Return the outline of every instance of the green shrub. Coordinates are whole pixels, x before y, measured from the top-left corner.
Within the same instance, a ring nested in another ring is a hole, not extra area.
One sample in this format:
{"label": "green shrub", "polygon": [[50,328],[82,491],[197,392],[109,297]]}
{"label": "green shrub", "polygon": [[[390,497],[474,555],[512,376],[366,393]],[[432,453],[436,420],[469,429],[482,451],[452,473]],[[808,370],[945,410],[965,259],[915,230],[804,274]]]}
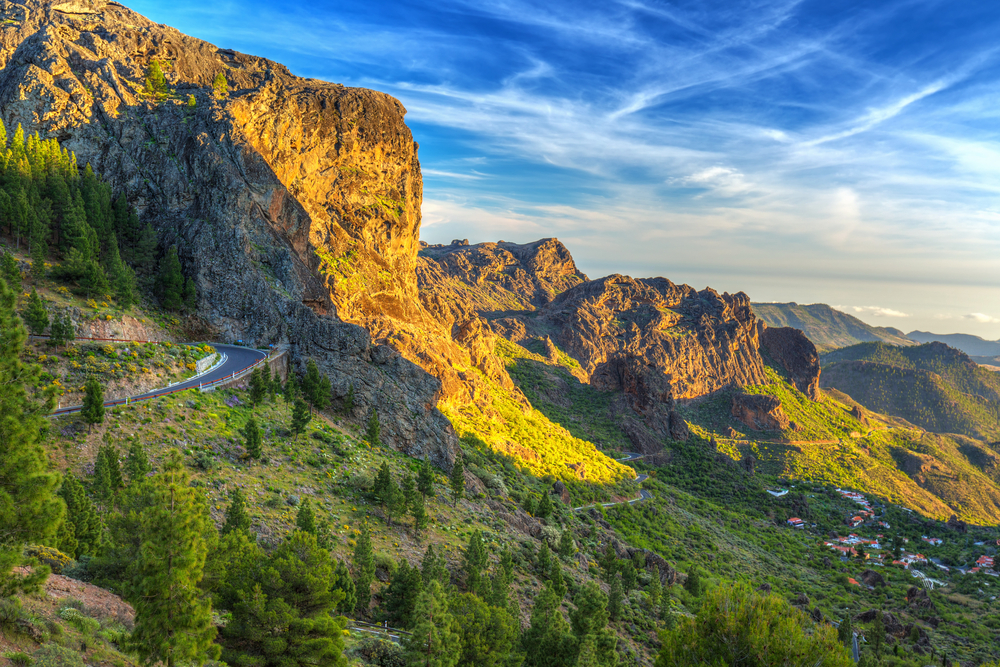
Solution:
{"label": "green shrub", "polygon": [[405,667],[404,653],[401,647],[388,641],[377,638],[366,638],[361,643],[357,652],[362,656],[365,662],[376,667]]}
{"label": "green shrub", "polygon": [[85,615],[78,609],[71,607],[66,607],[60,612],[59,616],[85,634],[89,634],[97,631],[100,627],[100,622]]}
{"label": "green shrub", "polygon": [[33,659],[29,654],[19,651],[6,653],[3,655],[16,667],[26,667],[33,664]]}
{"label": "green shrub", "polygon": [[85,663],[79,653],[55,644],[50,643],[43,646],[34,653],[34,667],[85,667]]}
{"label": "green shrub", "polygon": [[394,576],[398,567],[397,561],[391,556],[382,552],[377,552],[374,557],[376,568],[384,569],[389,573],[390,577]]}
{"label": "green shrub", "polygon": [[25,551],[26,555],[37,560],[44,565],[48,565],[54,574],[61,574],[63,570],[73,564],[73,559],[69,556],[52,547],[42,546],[28,546]]}

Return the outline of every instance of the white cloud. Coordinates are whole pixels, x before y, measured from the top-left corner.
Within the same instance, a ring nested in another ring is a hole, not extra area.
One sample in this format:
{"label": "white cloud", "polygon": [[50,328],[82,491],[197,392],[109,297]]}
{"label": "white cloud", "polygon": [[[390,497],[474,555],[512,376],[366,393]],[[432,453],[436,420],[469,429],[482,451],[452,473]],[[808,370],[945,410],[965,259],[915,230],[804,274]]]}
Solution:
{"label": "white cloud", "polygon": [[865,314],[877,317],[904,318],[910,317],[910,314],[889,308],[878,306],[851,306],[851,309],[855,312],[861,314]]}
{"label": "white cloud", "polygon": [[667,183],[689,185],[707,188],[719,195],[730,197],[748,192],[753,189],[753,185],[747,181],[743,173],[733,168],[717,166],[713,166],[694,173],[687,177],[679,179],[670,179]]}
{"label": "white cloud", "polygon": [[972,320],[976,322],[985,324],[1000,323],[1000,318],[994,317],[986,314],[980,313],[971,313],[964,316],[967,320],[968,319]]}

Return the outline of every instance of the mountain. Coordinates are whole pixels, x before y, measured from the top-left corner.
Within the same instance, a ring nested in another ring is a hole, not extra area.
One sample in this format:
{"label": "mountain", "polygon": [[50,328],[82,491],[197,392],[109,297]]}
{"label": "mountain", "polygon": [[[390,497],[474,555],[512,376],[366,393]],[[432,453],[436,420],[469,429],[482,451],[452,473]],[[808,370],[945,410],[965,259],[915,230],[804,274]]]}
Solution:
{"label": "mountain", "polygon": [[832,308],[825,304],[815,304],[803,305],[792,303],[753,303],[752,306],[758,317],[772,327],[792,327],[802,330],[821,352],[849,346],[862,342],[882,341],[895,345],[907,346],[915,344],[899,330],[892,328],[870,326],[857,318]]}
{"label": "mountain", "polygon": [[[398,101],[382,93],[295,77],[282,65],[214,46],[150,21],[115,2],[26,2],[4,4],[0,41],[0,113],[17,146],[0,165],[4,183],[37,180],[23,200],[39,220],[68,211],[50,206],[48,174],[25,158],[44,144],[70,177],[102,178],[152,230],[156,255],[142,275],[172,277],[174,249],[196,302],[181,313],[150,283],[139,308],[95,300],[60,278],[70,255],[53,238],[48,269],[11,241],[3,272],[27,275],[52,312],[68,313],[81,330],[148,339],[147,320],[161,323],[163,343],[82,341],[60,347],[32,338],[23,360],[39,366],[39,391],[77,392],[84,379],[99,378],[112,391],[162,384],[192,369],[210,350],[177,343],[191,339],[281,346],[278,378],[296,377],[315,407],[295,402],[294,383],[278,396],[245,378],[209,394],[191,390],[115,408],[92,424],[76,414],[54,417],[44,444],[46,459],[64,474],[69,518],[37,548],[54,564],[136,602],[156,595],[155,586],[137,586],[140,544],[159,512],[145,484],[177,449],[182,460],[185,493],[210,520],[198,534],[209,543],[200,593],[225,622],[226,649],[248,647],[238,662],[307,664],[302,652],[281,654],[284,639],[308,628],[335,630],[298,646],[344,641],[351,664],[404,664],[401,647],[364,635],[380,622],[408,632],[449,617],[414,610],[447,609],[466,664],[514,664],[532,647],[531,618],[562,634],[544,638],[573,664],[652,664],[669,627],[686,627],[705,602],[742,580],[809,636],[832,636],[831,622],[850,614],[865,629],[881,608],[901,665],[920,667],[930,649],[968,661],[996,660],[999,635],[985,578],[936,573],[946,585],[924,593],[884,549],[871,547],[879,573],[860,558],[841,563],[823,542],[858,510],[836,487],[865,490],[884,521],[913,543],[925,534],[950,541],[938,553],[948,566],[971,567],[1000,519],[999,456],[972,438],[930,434],[898,418],[865,411],[845,395],[822,390],[817,347],[795,327],[767,326],[744,295],[619,275],[588,279],[559,240],[424,246],[419,240],[422,187],[417,148]],[[9,603],[3,649],[27,650],[32,639],[87,663],[128,661],[130,618],[102,625],[88,604],[25,597],[24,611]],[[69,211],[84,233],[101,208],[82,202]],[[873,519],[857,530],[873,541],[883,529]],[[339,625],[342,612],[358,627],[346,635]],[[7,651],[10,661],[27,665],[32,657]],[[808,522],[801,530],[788,527],[793,516]],[[231,517],[242,526],[219,536]],[[37,665],[62,661],[40,652]]]}
{"label": "mountain", "polygon": [[959,350],[972,357],[981,357],[994,358],[1000,355],[1000,341],[989,341],[977,336],[966,334],[937,334],[920,331],[911,331],[906,337],[921,343],[940,342]]}
{"label": "mountain", "polygon": [[880,343],[865,343],[831,352],[823,356],[822,386],[839,389],[872,410],[901,417],[930,431],[941,433],[956,433],[979,439],[1000,440],[1000,375],[981,367],[962,352],[939,342],[933,342],[914,347],[902,348]]}

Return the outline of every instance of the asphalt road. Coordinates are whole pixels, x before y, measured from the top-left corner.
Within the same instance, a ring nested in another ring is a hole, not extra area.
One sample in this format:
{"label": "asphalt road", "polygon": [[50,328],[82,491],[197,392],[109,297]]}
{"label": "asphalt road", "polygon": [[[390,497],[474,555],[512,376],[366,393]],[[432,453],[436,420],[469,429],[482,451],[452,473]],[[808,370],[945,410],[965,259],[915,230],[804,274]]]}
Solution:
{"label": "asphalt road", "polygon": [[[639,496],[631,500],[599,504],[603,507],[610,507],[621,504],[632,504],[654,498],[653,495],[648,491],[644,489],[640,489]],[[644,458],[644,455],[631,452],[625,452],[625,457],[616,460],[621,463]],[[649,478],[648,474],[638,474],[635,479],[635,482],[640,484]],[[574,512],[598,506],[597,504],[573,508]]]}
{"label": "asphalt road", "polygon": [[[220,364],[207,373],[177,383],[166,387],[128,397],[128,403],[139,401],[193,388],[227,378],[244,370],[267,356],[266,353],[253,349],[237,346],[220,344],[212,345],[218,354],[225,356],[225,360]],[[124,404],[127,400],[123,397],[105,400],[104,407],[111,407]],[[60,415],[79,411],[83,406],[71,406],[57,410],[53,415]]]}

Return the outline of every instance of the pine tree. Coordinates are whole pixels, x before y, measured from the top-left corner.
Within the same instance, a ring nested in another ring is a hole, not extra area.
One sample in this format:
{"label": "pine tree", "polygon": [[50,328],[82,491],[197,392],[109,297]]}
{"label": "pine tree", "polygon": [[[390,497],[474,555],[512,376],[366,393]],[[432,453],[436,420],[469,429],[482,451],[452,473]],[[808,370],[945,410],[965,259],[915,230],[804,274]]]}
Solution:
{"label": "pine tree", "polygon": [[483,569],[488,565],[488,555],[486,551],[481,532],[477,529],[473,533],[463,554],[463,568],[466,574],[466,589],[470,592],[484,597]]}
{"label": "pine tree", "polygon": [[380,446],[380,424],[378,416],[377,409],[373,407],[368,420],[366,431],[366,440],[372,448]]}
{"label": "pine tree", "polygon": [[295,375],[293,372],[289,372],[284,388],[283,395],[286,402],[291,403],[295,401],[300,395],[300,389]]}
{"label": "pine tree", "polygon": [[118,452],[110,445],[105,444],[100,447],[95,463],[95,496],[101,499],[108,505],[119,489],[124,488],[124,482],[119,461]]}
{"label": "pine tree", "polygon": [[307,370],[301,385],[303,395],[313,409],[316,406],[318,395],[321,391],[321,379],[317,364],[313,359],[309,359],[307,363]]}
{"label": "pine tree", "polygon": [[546,519],[552,515],[553,508],[549,492],[544,492],[539,500],[536,511],[535,516],[541,519]]}
{"label": "pine tree", "polygon": [[445,559],[441,556],[437,555],[433,545],[429,545],[426,551],[421,564],[421,573],[423,581],[425,585],[432,580],[436,580],[444,586],[448,585],[450,581],[450,577]]}
{"label": "pine tree", "polygon": [[429,519],[426,509],[423,495],[419,494],[415,494],[414,499],[410,506],[410,512],[414,520],[414,533],[419,537],[420,533],[427,527]]}
{"label": "pine tree", "polygon": [[183,295],[184,281],[176,246],[170,246],[161,262],[161,269],[159,283],[159,292],[162,306],[169,310],[179,310],[183,302]]}
{"label": "pine tree", "polygon": [[189,97],[187,103],[187,108],[190,110],[194,110],[197,105],[197,100],[193,94],[189,94]]}
{"label": "pine tree", "polygon": [[389,491],[389,487],[392,482],[391,472],[387,462],[383,462],[373,482],[372,491],[374,498],[384,507],[387,501]]}
{"label": "pine tree", "polygon": [[247,510],[245,497],[241,490],[237,487],[232,490],[229,495],[230,499],[230,503],[226,510],[225,519],[221,532],[224,535],[235,530],[237,530],[249,533],[251,522],[251,518]]}
{"label": "pine tree", "polygon": [[417,487],[420,493],[425,497],[435,497],[434,484],[434,475],[428,458],[424,458],[419,469],[417,480]]}
{"label": "pine tree", "polygon": [[387,520],[387,524],[392,526],[392,518],[406,513],[406,504],[404,495],[402,491],[395,481],[390,478],[390,480],[385,490],[384,495],[383,510]]}
{"label": "pine tree", "polygon": [[357,595],[354,581],[350,574],[349,570],[342,560],[338,559],[335,564],[332,579],[331,589],[340,591],[343,597],[337,605],[337,610],[344,614],[353,613],[357,603]]}
{"label": "pine tree", "polygon": [[77,558],[83,555],[94,556],[99,554],[103,541],[103,528],[97,511],[85,492],[83,486],[72,473],[67,473],[59,493],[66,505],[66,522],[72,525],[74,538],[76,542],[76,551],[69,554]]}
{"label": "pine tree", "polygon": [[347,394],[345,396],[343,406],[343,413],[345,417],[349,417],[353,415],[355,400],[355,391],[353,383],[349,385]]}
{"label": "pine tree", "polygon": [[317,534],[317,527],[315,517],[309,500],[305,498],[300,505],[296,518],[296,525],[299,530],[315,535]]}
{"label": "pine tree", "polygon": [[136,615],[132,643],[142,659],[147,662],[163,661],[168,667],[187,662],[204,663],[206,659],[219,657],[219,647],[213,643],[216,632],[212,620],[210,603],[202,599],[197,586],[201,580],[207,552],[207,545],[203,536],[209,519],[204,502],[198,491],[189,487],[189,478],[184,469],[182,456],[176,449],[167,453],[164,470],[152,480],[155,504],[142,513],[138,589],[140,594],[136,599]]}
{"label": "pine tree", "polygon": [[619,562],[617,555],[610,541],[606,546],[599,560],[605,582],[610,583],[618,572]]}
{"label": "pine tree", "polygon": [[520,663],[513,650],[519,629],[513,618],[506,609],[489,605],[473,595],[467,593],[454,596],[449,600],[449,612],[454,618],[453,626],[460,637],[461,654],[459,661],[459,666],[492,667]]}
{"label": "pine tree", "polygon": [[213,82],[213,92],[218,97],[222,97],[228,94],[228,83],[226,77],[222,72],[218,72],[215,76]]}
{"label": "pine tree", "polygon": [[63,346],[76,339],[76,334],[75,327],[67,314],[60,316],[55,316],[52,321],[50,332],[49,344],[58,347]]}
{"label": "pine tree", "polygon": [[886,632],[881,610],[876,610],[872,629],[866,638],[870,640],[875,657],[878,662],[881,662],[884,647],[886,638]]}
{"label": "pine tree", "polygon": [[840,623],[838,627],[838,640],[846,647],[851,648],[853,643],[853,629],[852,620],[850,614],[846,614],[844,619]]}
{"label": "pine tree", "polygon": [[695,566],[689,571],[687,579],[684,584],[684,588],[694,597],[700,597],[702,593],[702,587],[699,569]]}
{"label": "pine tree", "polygon": [[149,462],[143,446],[139,439],[133,439],[126,457],[125,468],[125,474],[130,484],[134,485],[145,479],[152,470],[152,466]]}
{"label": "pine tree", "polygon": [[617,636],[608,627],[610,601],[604,596],[596,582],[591,581],[580,588],[573,600],[576,609],[570,613],[572,631],[576,640],[577,666],[581,666],[581,661],[603,667],[614,667],[617,663]]}
{"label": "pine tree", "polygon": [[370,533],[367,525],[364,525],[356,541],[353,554],[354,579],[357,596],[356,611],[364,613],[368,610],[371,598],[371,585],[374,578],[375,568],[374,555],[370,538]]}
{"label": "pine tree", "polygon": [[400,486],[404,500],[404,507],[407,512],[411,508],[414,497],[417,495],[415,483],[411,474],[407,473],[404,476]]}
{"label": "pine tree", "polygon": [[386,619],[393,627],[408,628],[413,626],[415,620],[413,614],[417,598],[423,588],[423,583],[419,569],[410,566],[406,558],[401,556],[399,560],[397,570],[384,595],[384,604],[386,615]]}
{"label": "pine tree", "polygon": [[244,438],[244,445],[248,456],[254,460],[258,460],[262,457],[263,449],[263,438],[255,417],[252,414],[244,426],[242,433]]}
{"label": "pine tree", "polygon": [[28,305],[23,316],[24,321],[33,335],[40,335],[44,333],[45,329],[49,327],[49,317],[45,302],[33,288],[29,298]]}
{"label": "pine tree", "polygon": [[85,384],[85,393],[81,415],[83,419],[88,425],[88,433],[90,433],[92,425],[103,423],[105,413],[103,392],[103,388],[99,381],[95,378],[90,378]]}
{"label": "pine tree", "polygon": [[541,543],[537,557],[537,567],[540,574],[544,576],[550,571],[552,559],[550,549],[547,542],[543,539]]}
{"label": "pine tree", "polygon": [[296,399],[294,403],[291,419],[291,430],[297,440],[297,437],[306,431],[306,427],[311,420],[311,415],[308,407],[304,401],[300,399]]}
{"label": "pine tree", "polygon": [[259,366],[251,372],[249,383],[249,398],[252,405],[256,406],[263,402],[268,392],[269,386],[265,383],[262,370]]}
{"label": "pine tree", "polygon": [[448,601],[443,589],[438,581],[431,581],[418,596],[414,609],[413,616],[418,619],[412,634],[404,643],[405,654],[404,658],[407,665],[419,665],[423,667],[456,667],[461,655],[460,637],[454,633],[452,616],[448,612]]}
{"label": "pine tree", "polygon": [[499,568],[494,574],[490,605],[510,610],[515,617],[520,614],[516,604],[511,605],[510,594],[514,578],[514,567],[513,558],[510,550],[506,549],[500,554]]}
{"label": "pine tree", "polygon": [[187,277],[184,283],[184,286],[182,299],[184,304],[184,309],[191,314],[197,310],[197,288],[194,281],[191,277]]}
{"label": "pine tree", "polygon": [[553,591],[560,599],[564,598],[568,591],[568,589],[563,576],[561,564],[558,560],[554,559],[551,562],[548,579],[552,584]]}
{"label": "pine tree", "polygon": [[450,476],[450,488],[454,505],[464,497],[465,480],[464,477],[464,468],[461,457],[456,457]]}
{"label": "pine tree", "polygon": [[522,646],[525,656],[524,667],[574,667],[575,659],[569,625],[560,610],[562,600],[554,593],[550,584],[546,582],[536,599],[531,614],[530,626],[522,636]]}
{"label": "pine tree", "polygon": [[626,595],[632,590],[634,589],[637,583],[637,572],[631,561],[625,561],[620,568],[623,588]]}
{"label": "pine tree", "polygon": [[152,59],[147,67],[145,79],[145,92],[150,95],[158,97],[166,95],[168,91],[167,84],[159,62]]}
{"label": "pine tree", "polygon": [[624,591],[620,577],[615,576],[611,582],[607,605],[609,617],[611,621],[616,621],[620,620],[622,608],[622,604],[624,597]]}
{"label": "pine tree", "polygon": [[[21,272],[16,258],[10,252],[5,252],[0,263],[0,275],[14,291],[21,289]],[[0,197],[6,197],[6,191]]]}
{"label": "pine tree", "polygon": [[343,655],[345,619],[335,619],[332,613],[343,597],[342,591],[331,587],[334,569],[328,552],[319,545],[314,535],[296,530],[268,559],[252,589],[243,592],[241,601],[234,606],[232,621],[223,629],[224,659],[228,664],[267,667],[346,667],[347,662]]}
{"label": "pine tree", "polygon": [[655,568],[652,573],[651,581],[647,588],[647,593],[649,600],[649,604],[651,612],[654,618],[658,615],[660,603],[663,591],[659,568]]}
{"label": "pine tree", "polygon": [[575,548],[571,529],[566,528],[561,534],[558,549],[559,556],[563,558],[568,558],[572,556],[576,549]]}

